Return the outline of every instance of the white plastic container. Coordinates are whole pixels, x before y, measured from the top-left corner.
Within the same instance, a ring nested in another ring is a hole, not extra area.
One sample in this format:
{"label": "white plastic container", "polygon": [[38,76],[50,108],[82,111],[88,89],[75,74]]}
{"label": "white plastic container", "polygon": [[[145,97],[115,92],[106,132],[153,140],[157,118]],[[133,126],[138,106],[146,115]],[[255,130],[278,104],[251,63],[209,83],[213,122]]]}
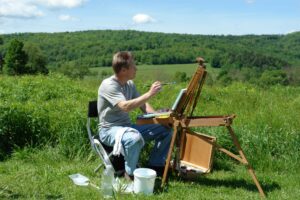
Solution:
{"label": "white plastic container", "polygon": [[133,174],[134,174],[134,193],[143,193],[147,195],[149,195],[153,194],[154,185],[156,176],[156,171],[153,170],[148,168],[139,168],[135,170]]}

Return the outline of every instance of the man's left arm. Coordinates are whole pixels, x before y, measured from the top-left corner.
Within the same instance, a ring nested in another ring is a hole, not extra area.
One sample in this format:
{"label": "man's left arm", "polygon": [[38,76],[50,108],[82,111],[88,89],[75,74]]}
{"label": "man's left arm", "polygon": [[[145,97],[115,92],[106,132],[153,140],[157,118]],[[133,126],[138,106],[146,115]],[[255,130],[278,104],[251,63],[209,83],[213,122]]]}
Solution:
{"label": "man's left arm", "polygon": [[156,112],[153,108],[149,103],[145,103],[144,105],[139,108],[143,111],[141,112],[148,113],[152,113]]}

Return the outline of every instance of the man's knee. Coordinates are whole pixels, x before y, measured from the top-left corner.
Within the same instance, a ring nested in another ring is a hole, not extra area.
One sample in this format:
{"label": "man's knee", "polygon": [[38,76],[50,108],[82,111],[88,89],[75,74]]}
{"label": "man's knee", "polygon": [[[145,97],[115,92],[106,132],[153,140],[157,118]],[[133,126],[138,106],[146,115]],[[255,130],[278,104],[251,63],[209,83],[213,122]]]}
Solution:
{"label": "man's knee", "polygon": [[123,143],[125,147],[139,146],[141,149],[144,145],[144,141],[142,135],[138,132],[126,132],[124,135],[122,141],[125,143]]}

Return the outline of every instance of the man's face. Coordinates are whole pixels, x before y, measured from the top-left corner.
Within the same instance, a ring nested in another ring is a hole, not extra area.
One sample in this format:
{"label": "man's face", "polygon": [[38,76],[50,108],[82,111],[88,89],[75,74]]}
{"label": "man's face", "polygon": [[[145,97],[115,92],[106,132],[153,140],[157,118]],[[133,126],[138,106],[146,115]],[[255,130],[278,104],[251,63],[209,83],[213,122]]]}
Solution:
{"label": "man's face", "polygon": [[137,68],[134,61],[132,61],[130,66],[127,70],[126,68],[127,73],[126,71],[127,77],[130,81],[131,80],[135,78],[136,74]]}

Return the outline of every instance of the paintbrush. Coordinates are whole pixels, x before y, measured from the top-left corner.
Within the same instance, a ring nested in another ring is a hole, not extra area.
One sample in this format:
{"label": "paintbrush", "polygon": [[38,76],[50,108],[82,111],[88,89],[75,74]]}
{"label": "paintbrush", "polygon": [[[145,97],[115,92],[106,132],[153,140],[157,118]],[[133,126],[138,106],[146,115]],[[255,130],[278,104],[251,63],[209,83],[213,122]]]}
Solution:
{"label": "paintbrush", "polygon": [[[172,85],[177,83],[175,82],[165,82],[160,84],[163,86],[166,85]],[[148,84],[146,85],[144,86],[146,87],[151,87],[152,84]]]}

